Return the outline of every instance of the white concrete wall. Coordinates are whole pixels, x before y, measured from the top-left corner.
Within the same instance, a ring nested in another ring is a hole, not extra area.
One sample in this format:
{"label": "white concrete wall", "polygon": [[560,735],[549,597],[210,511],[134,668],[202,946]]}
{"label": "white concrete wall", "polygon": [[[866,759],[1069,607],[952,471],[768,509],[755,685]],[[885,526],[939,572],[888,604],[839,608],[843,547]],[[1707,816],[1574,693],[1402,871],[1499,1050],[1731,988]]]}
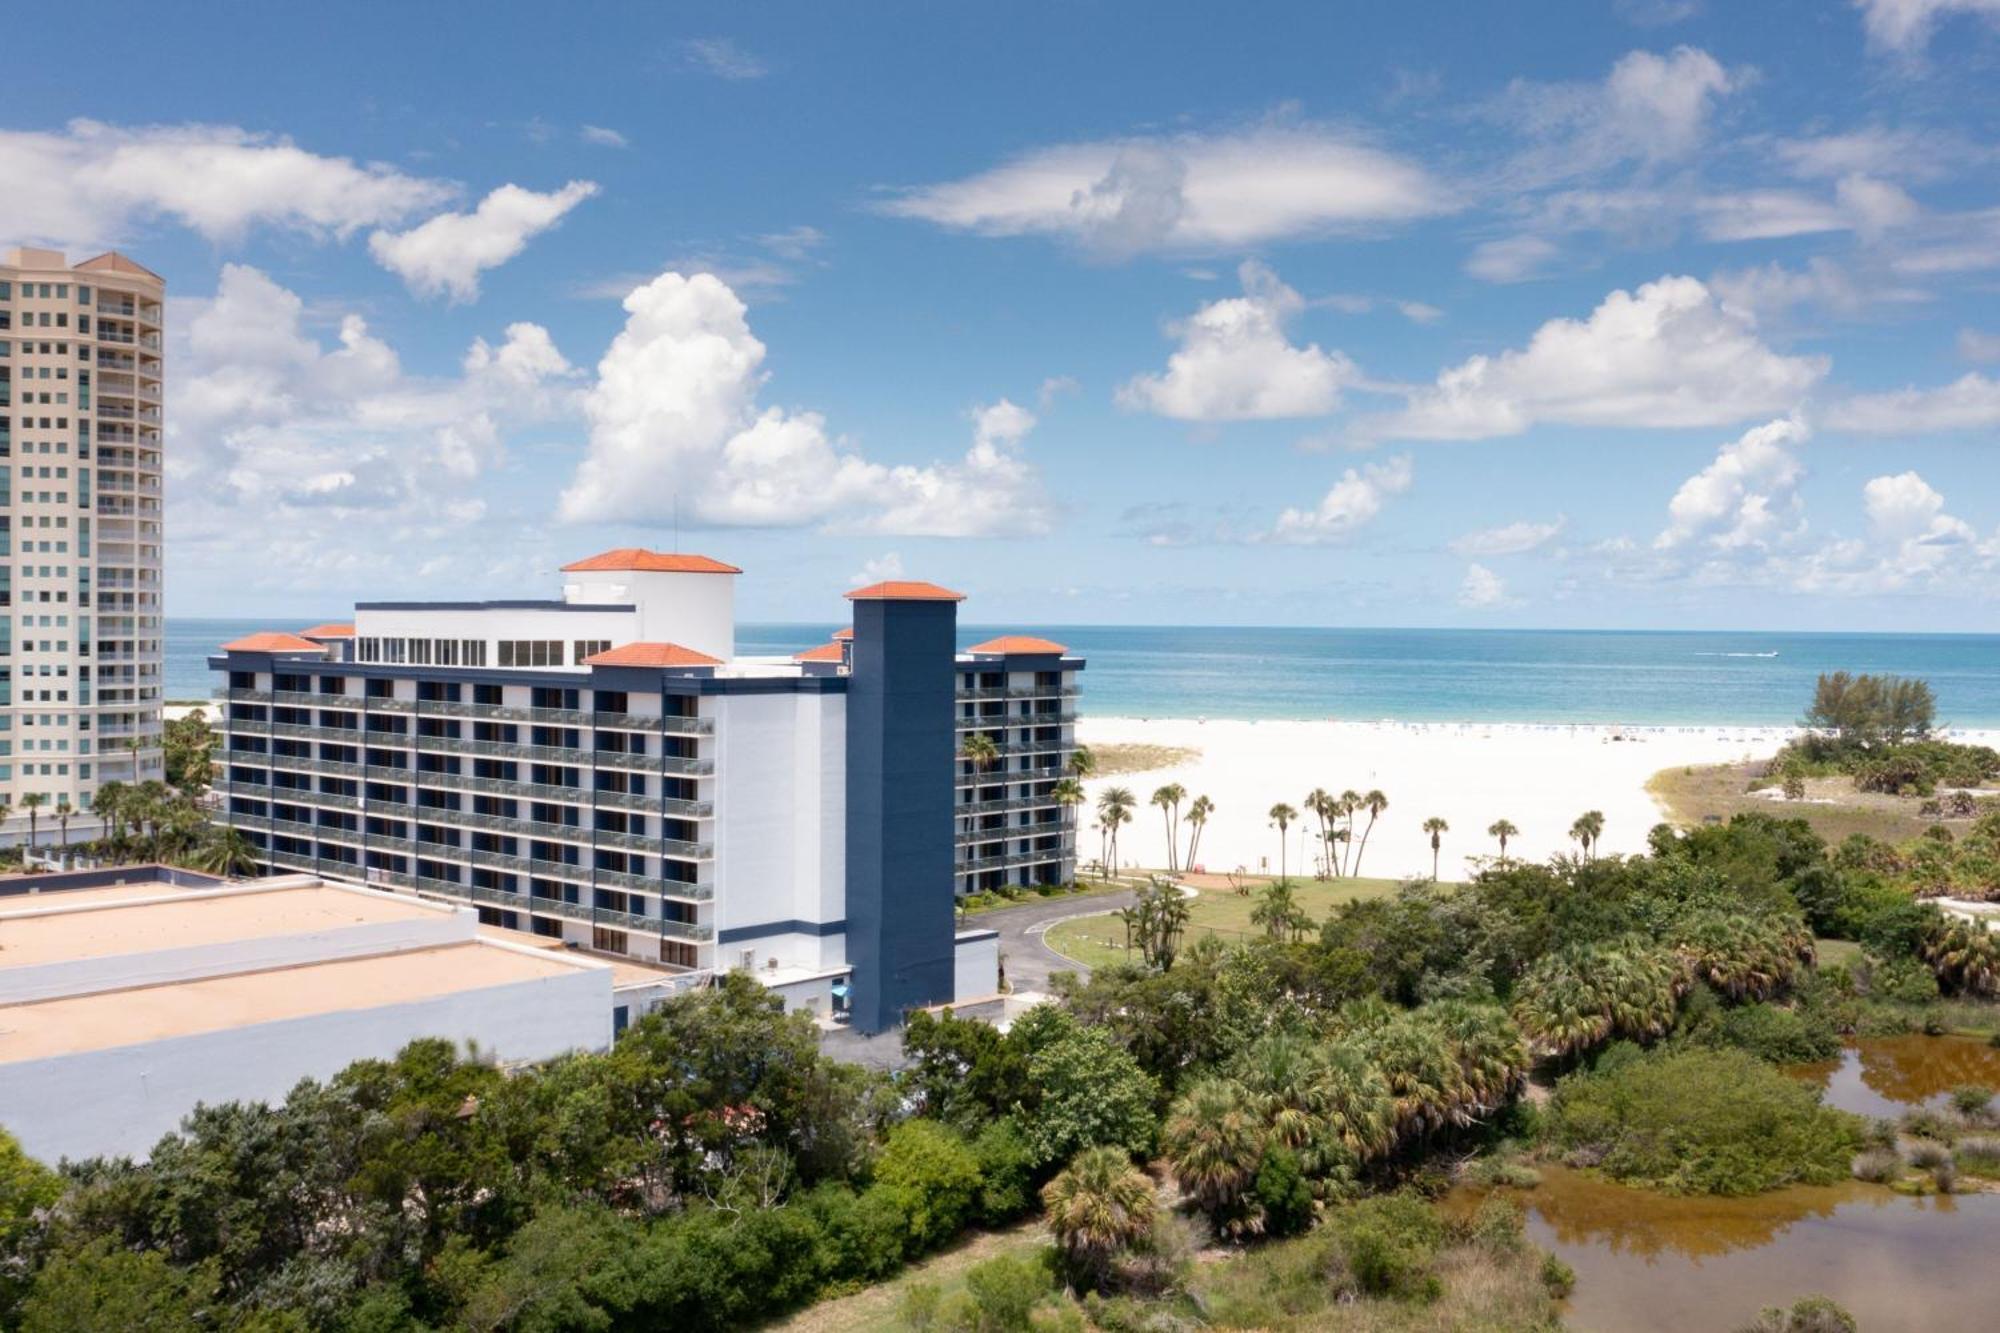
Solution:
{"label": "white concrete wall", "polygon": [[[497,643],[501,640],[563,640],[567,646],[578,640],[603,640],[615,647],[644,638],[636,612],[539,610],[498,608],[487,610],[356,611],[356,637],[459,639],[479,639],[487,642],[487,667],[498,667]],[[565,646],[565,667],[571,667],[572,648]]]}
{"label": "white concrete wall", "polygon": [[672,642],[727,661],[734,656],[734,590],[736,575],[632,571],[603,571],[569,573],[563,590],[565,600],[574,603],[629,603],[637,606],[636,632],[629,641]]}
{"label": "white concrete wall", "polygon": [[[715,696],[715,880],[714,924],[719,932],[795,921],[830,922],[844,920],[845,702],[843,696],[785,692]],[[844,962],[844,936],[815,936],[794,932],[716,946],[716,967],[735,967],[742,948],[754,943],[760,968],[773,955],[785,966],[820,968]]]}
{"label": "white concrete wall", "polygon": [[980,932],[981,937],[969,939],[962,935],[955,939],[954,960],[955,979],[953,1000],[960,1004],[993,996],[999,989],[999,935]]}
{"label": "white concrete wall", "polygon": [[602,1049],[610,1042],[610,968],[581,966],[557,976],[470,990],[414,1002],[351,1010],[0,1066],[0,1122],[18,1137],[27,1153],[48,1163],[102,1154],[143,1156],[195,1106],[243,1099],[279,1103],[300,1078],[327,1078],[358,1059],[389,1057],[419,1035],[476,1043],[482,1052],[504,1061],[540,1060],[578,1049]]}

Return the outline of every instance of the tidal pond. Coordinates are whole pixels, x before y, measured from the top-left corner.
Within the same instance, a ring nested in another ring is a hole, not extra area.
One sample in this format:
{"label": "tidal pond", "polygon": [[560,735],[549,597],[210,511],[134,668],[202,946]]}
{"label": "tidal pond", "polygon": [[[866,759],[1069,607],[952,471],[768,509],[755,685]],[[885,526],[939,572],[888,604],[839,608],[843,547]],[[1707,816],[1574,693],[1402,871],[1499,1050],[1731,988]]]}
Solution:
{"label": "tidal pond", "polygon": [[[1865,1333],[1889,1330],[1982,1330],[2000,1327],[2000,1193],[1914,1198],[1861,1182],[1787,1189],[1746,1198],[1678,1197],[1631,1189],[1585,1172],[1544,1166],[1538,1188],[1505,1191],[1526,1210],[1531,1238],[1570,1264],[1578,1279],[1565,1316],[1571,1327],[1596,1333],[1680,1333],[1737,1328],[1763,1309],[1815,1293],[1831,1296],[1853,1313]],[[1837,1061],[1791,1071],[1824,1087],[1828,1104],[1868,1116],[1895,1117],[1918,1105],[1941,1106],[1951,1088],[1972,1082],[2000,1088],[2000,1052],[1973,1040],[1907,1037],[1863,1041]],[[1484,1191],[1456,1191],[1452,1205],[1474,1208]]]}
{"label": "tidal pond", "polygon": [[1789,1072],[1820,1084],[1826,1104],[1872,1118],[1897,1118],[1915,1107],[1943,1108],[1953,1088],[1976,1083],[2000,1092],[2000,1050],[1979,1039],[1911,1035],[1863,1039],[1844,1051],[1841,1060],[1793,1067]]}

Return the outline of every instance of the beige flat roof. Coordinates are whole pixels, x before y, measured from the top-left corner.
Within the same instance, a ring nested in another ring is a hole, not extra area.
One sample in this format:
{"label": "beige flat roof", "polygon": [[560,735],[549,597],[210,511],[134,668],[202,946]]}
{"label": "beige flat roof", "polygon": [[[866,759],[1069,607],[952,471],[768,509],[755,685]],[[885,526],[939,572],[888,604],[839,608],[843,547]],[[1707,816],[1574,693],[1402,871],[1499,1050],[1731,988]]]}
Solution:
{"label": "beige flat roof", "polygon": [[276,969],[0,1007],[0,1064],[123,1046],[314,1015],[418,1001],[462,991],[569,975],[576,965],[555,956],[541,957],[475,941],[450,946]]}
{"label": "beige flat roof", "polygon": [[666,966],[650,964],[624,956],[582,949],[570,950],[563,939],[481,924],[475,932],[481,937],[528,948],[573,954],[596,962],[609,965],[612,971],[614,988],[653,984],[685,976],[689,969],[677,970]]}
{"label": "beige flat roof", "polygon": [[[322,885],[254,891],[230,890],[186,891],[156,903],[129,903],[124,900],[161,894],[130,893],[131,885],[99,890],[60,891],[0,901],[0,969],[64,961],[110,957],[306,933],[347,926],[435,918],[438,909],[380,894],[353,892]],[[99,910],[49,910],[94,907]]]}

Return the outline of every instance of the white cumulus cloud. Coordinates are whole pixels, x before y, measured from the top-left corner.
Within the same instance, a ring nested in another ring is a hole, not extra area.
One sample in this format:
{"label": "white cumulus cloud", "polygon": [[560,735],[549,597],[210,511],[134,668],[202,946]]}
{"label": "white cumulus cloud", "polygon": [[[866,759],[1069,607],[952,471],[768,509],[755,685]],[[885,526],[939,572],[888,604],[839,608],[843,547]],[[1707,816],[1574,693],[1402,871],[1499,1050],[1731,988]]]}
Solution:
{"label": "white cumulus cloud", "polygon": [[1469,609],[1486,609],[1508,604],[1510,600],[1504,580],[1492,570],[1476,562],[1469,565],[1460,586],[1458,601],[1460,606]]}
{"label": "white cumulus cloud", "polygon": [[1449,193],[1423,167],[1343,132],[1314,126],[1268,126],[1240,132],[1105,140],[1040,148],[967,178],[909,189],[879,206],[886,213],[989,236],[1051,235],[1112,256],[1159,250],[1199,252],[1234,249],[1279,239],[1381,226],[1440,213],[1453,206]]}
{"label": "white cumulus cloud", "polygon": [[559,505],[560,518],[572,522],[664,523],[676,513],[715,526],[822,527],[887,535],[1000,536],[1044,533],[1052,518],[1037,473],[1021,454],[1021,442],[1036,423],[1032,413],[1004,399],[974,411],[974,442],[961,460],[922,466],[873,463],[830,434],[821,414],[762,405],[765,347],[749,330],[744,304],[729,287],[712,275],[666,273],[631,292],[624,301],[627,322],[599,363],[597,383],[585,400],[591,443]]}
{"label": "white cumulus cloud", "polygon": [[1347,470],[1313,509],[1287,508],[1280,514],[1269,540],[1292,544],[1323,544],[1345,540],[1379,516],[1391,498],[1407,492],[1413,481],[1413,464],[1409,456],[1401,455],[1381,462]]}
{"label": "white cumulus cloud", "polygon": [[1355,378],[1355,368],[1345,355],[1309,344],[1301,348],[1290,343],[1285,327],[1304,309],[1304,300],[1263,264],[1249,260],[1238,269],[1244,295],[1208,303],[1172,329],[1182,343],[1161,374],[1137,376],[1119,388],[1116,397],[1120,406],[1182,420],[1209,421],[1291,418],[1324,415],[1339,406],[1341,388]]}
{"label": "white cumulus cloud", "polygon": [[444,213],[403,232],[376,231],[369,238],[369,249],[380,265],[401,276],[413,292],[424,295],[448,295],[454,302],[477,299],[479,274],[518,256],[530,239],[556,225],[569,210],[598,192],[597,185],[588,181],[573,181],[554,192],[540,193],[510,184],[495,189],[470,213]]}
{"label": "white cumulus cloud", "polygon": [[314,154],[285,138],[222,125],[120,127],[79,118],[59,132],[0,130],[0,198],[5,200],[7,234],[18,240],[69,249],[120,243],[140,224],[163,218],[195,230],[212,241],[232,241],[259,225],[343,238],[360,228],[394,223],[448,201],[453,191],[444,183],[411,176],[391,167]]}
{"label": "white cumulus cloud", "polygon": [[1654,540],[1655,549],[1664,550],[1698,544],[1720,551],[1763,549],[1802,530],[1803,504],[1797,490],[1805,470],[1793,450],[1810,436],[1805,424],[1789,417],[1753,428],[1736,440],[1720,447],[1713,461],[1683,483],[1669,503],[1669,524]]}
{"label": "white cumulus cloud", "polygon": [[1892,52],[1909,55],[1919,52],[1927,45],[1941,19],[1958,14],[1983,16],[1989,23],[2000,25],[2000,0],[1856,0],[1857,7],[1863,11],[1864,26],[1872,45]]}
{"label": "white cumulus cloud", "polygon": [[1983,428],[2000,425],[2000,381],[1974,371],[1947,385],[1927,389],[1912,387],[1876,394],[1858,395],[1832,405],[1824,413],[1825,424],[1832,428],[1865,433],[1915,433]]}
{"label": "white cumulus cloud", "polygon": [[1566,527],[1566,518],[1560,516],[1554,520],[1546,522],[1521,521],[1465,534],[1450,543],[1450,548],[1456,555],[1490,557],[1525,553],[1542,547],[1559,535]]}
{"label": "white cumulus cloud", "polygon": [[475,338],[454,377],[413,375],[357,314],[342,316],[330,347],[309,325],[303,300],[255,268],[225,264],[214,297],[182,303],[171,349],[178,371],[168,381],[170,519],[184,560],[213,577],[256,585],[291,580],[290,595],[370,575],[401,575],[437,559],[464,558],[483,566],[494,554],[464,538],[487,511],[480,485],[503,462],[508,431],[571,411],[573,371],[543,327],[521,321],[508,326],[498,344]]}
{"label": "white cumulus cloud", "polygon": [[1701,427],[1728,424],[1759,415],[1790,411],[1827,369],[1825,358],[1784,356],[1760,341],[1750,313],[1722,304],[1700,280],[1684,276],[1662,278],[1630,292],[1614,290],[1585,320],[1557,319],[1545,323],[1522,349],[1476,356],[1439,374],[1435,384],[1412,391],[1403,410],[1363,421],[1360,433],[1378,438],[1473,439],[1519,434],[1537,423],[1633,428]]}

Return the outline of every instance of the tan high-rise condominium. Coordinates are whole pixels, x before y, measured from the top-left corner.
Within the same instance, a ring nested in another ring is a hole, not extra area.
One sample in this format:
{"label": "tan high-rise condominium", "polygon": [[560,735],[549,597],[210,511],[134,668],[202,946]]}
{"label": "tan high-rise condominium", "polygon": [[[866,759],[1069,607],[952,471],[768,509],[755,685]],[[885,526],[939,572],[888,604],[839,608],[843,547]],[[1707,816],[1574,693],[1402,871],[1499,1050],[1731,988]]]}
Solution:
{"label": "tan high-rise condominium", "polygon": [[162,667],[162,461],[164,281],[117,252],[69,265],[61,252],[21,247],[0,255],[0,798],[11,808],[7,841],[27,824],[32,806],[47,842],[66,806],[76,833],[94,831],[97,821],[88,814],[94,793],[104,781],[135,782],[164,776],[161,743]]}

